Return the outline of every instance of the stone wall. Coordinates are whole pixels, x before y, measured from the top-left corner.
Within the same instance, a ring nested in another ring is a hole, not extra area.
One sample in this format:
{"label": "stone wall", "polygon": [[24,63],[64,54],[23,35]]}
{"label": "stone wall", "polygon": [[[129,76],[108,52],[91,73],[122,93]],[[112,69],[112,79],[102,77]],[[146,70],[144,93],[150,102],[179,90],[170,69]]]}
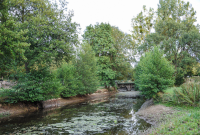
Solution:
{"label": "stone wall", "polygon": [[57,99],[52,99],[44,101],[39,102],[41,103],[41,108],[46,109],[47,108],[58,107],[58,102],[59,98]]}
{"label": "stone wall", "polygon": [[16,82],[8,81],[0,81],[0,88],[8,89],[14,86],[15,84],[16,86]]}

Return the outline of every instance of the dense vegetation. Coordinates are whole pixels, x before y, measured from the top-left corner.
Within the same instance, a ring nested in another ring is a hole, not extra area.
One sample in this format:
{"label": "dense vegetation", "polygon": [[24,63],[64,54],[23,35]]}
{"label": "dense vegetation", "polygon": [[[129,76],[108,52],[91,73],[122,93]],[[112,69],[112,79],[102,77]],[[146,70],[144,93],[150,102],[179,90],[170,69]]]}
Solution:
{"label": "dense vegetation", "polygon": [[[182,1],[174,0],[160,0],[156,13],[151,7],[148,11],[144,5],[142,12],[132,19],[132,24],[133,28],[132,35],[126,34],[117,28],[106,23],[99,23],[87,26],[81,42],[78,38],[78,32],[79,24],[72,22],[73,12],[67,12],[67,2],[63,0],[59,3],[46,0],[1,0],[0,5],[0,76],[18,83],[10,89],[5,90],[1,90],[1,94],[7,102],[28,101],[38,101],[60,97],[68,97],[94,93],[99,85],[109,88],[115,86],[115,80],[131,79],[136,81],[136,89],[142,91],[147,98],[156,97],[157,93],[163,91],[166,87],[175,85],[178,86],[182,84],[187,76],[200,75],[199,57],[200,27],[196,23],[195,11],[190,4]],[[138,54],[142,55],[141,60],[137,63],[136,58]],[[135,61],[136,67],[134,70],[131,65]]]}
{"label": "dense vegetation", "polygon": [[131,78],[131,75],[130,54],[128,54],[126,50],[129,49],[133,48],[133,43],[131,39],[130,35],[125,34],[115,27],[113,27],[109,24],[100,23],[102,24],[97,24],[94,26],[91,25],[87,27],[85,32],[83,36],[84,37],[84,41],[91,45],[94,51],[97,58],[98,71],[98,75],[102,85],[105,85],[105,87],[114,86],[114,82],[116,79]]}
{"label": "dense vegetation", "polygon": [[[178,134],[183,133],[194,134],[198,134],[200,113],[196,108],[200,107],[200,82],[199,77],[193,77],[192,81],[186,83],[186,78],[200,75],[200,27],[196,22],[197,20],[195,11],[190,3],[179,0],[160,0],[157,11],[151,8],[148,10],[145,5],[142,10],[138,15],[132,19],[132,34],[126,34],[118,28],[106,23],[99,23],[87,26],[83,35],[83,41],[78,40],[78,32],[79,24],[72,22],[73,12],[67,12],[67,2],[64,0],[59,3],[48,0],[0,0],[0,77],[17,83],[10,89],[0,89],[0,102],[34,102],[61,97],[69,97],[79,95],[86,95],[95,92],[100,85],[109,88],[115,86],[115,80],[122,80],[131,79],[135,81],[136,89],[142,91],[146,98],[154,98],[162,103],[181,108],[182,112],[178,112],[174,117],[165,123],[160,125],[157,130],[152,132],[154,134]],[[131,65],[134,62],[137,64],[134,70]],[[141,56],[140,61],[136,61],[137,55]],[[178,115],[184,115],[179,118]]]}
{"label": "dense vegetation", "polygon": [[[200,47],[200,26],[195,24],[196,20],[196,12],[190,3],[179,0],[160,0],[158,6],[156,13],[151,7],[148,11],[144,5],[143,10],[137,16],[132,19],[133,34],[133,38],[135,42],[135,52],[142,55],[142,56],[136,67],[134,76],[136,87],[139,90],[148,98],[153,98],[160,103],[174,108],[175,113],[169,115],[165,114],[163,116],[164,122],[160,123],[154,128],[149,129],[147,134],[172,134],[176,135],[183,134],[200,134],[199,122],[200,114],[199,110],[200,104],[200,82],[199,78],[200,72],[199,73]],[[152,32],[153,29],[156,32]]]}
{"label": "dense vegetation", "polygon": [[[192,7],[189,2],[185,3],[184,1],[176,0],[161,0],[159,3],[158,8],[155,13],[153,9],[149,9],[149,11],[144,7],[143,11],[136,17],[132,19],[133,28],[133,32],[134,38],[137,42],[137,52],[140,52],[142,54],[149,50],[155,45],[159,46],[164,52],[165,57],[172,62],[175,67],[175,85],[180,85],[184,82],[184,78],[188,76],[196,75],[200,74],[195,72],[196,68],[199,64],[199,59],[200,43],[199,45],[200,35],[199,30],[200,26],[195,24],[196,20],[195,11]],[[152,28],[154,28],[155,32],[151,32]]]}
{"label": "dense vegetation", "polygon": [[158,92],[161,92],[168,87],[173,86],[174,82],[173,73],[174,75],[174,68],[168,60],[167,62],[167,59],[163,57],[163,53],[157,48],[159,47],[154,47],[151,51],[146,53],[145,56],[141,57],[140,61],[135,70],[136,74],[135,75],[135,84],[136,89],[139,89],[146,98],[150,98],[154,97],[155,98]]}
{"label": "dense vegetation", "polygon": [[45,100],[60,97],[67,97],[90,94],[96,91],[98,86],[103,85],[107,88],[115,85],[114,80],[119,79],[132,79],[132,69],[130,55],[126,54],[125,50],[133,48],[133,42],[131,39],[131,35],[125,34],[117,28],[108,24],[101,23],[94,26],[91,25],[87,27],[84,36],[83,34],[84,40],[81,44],[78,39],[78,31],[79,25],[71,21],[73,16],[73,12],[67,12],[67,2],[63,0],[59,3],[46,0],[2,0],[0,3],[0,63],[0,77],[18,83],[10,89],[0,89],[0,95],[3,102],[31,101],[32,102]]}

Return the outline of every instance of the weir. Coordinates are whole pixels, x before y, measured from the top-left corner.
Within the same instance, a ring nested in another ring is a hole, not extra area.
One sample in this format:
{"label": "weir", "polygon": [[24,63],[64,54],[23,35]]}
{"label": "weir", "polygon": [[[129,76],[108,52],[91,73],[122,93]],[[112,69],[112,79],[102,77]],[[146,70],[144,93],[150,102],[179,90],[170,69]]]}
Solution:
{"label": "weir", "polygon": [[134,88],[134,84],[135,85],[133,81],[124,82],[122,81],[118,81],[114,82],[116,83],[118,89],[122,87],[125,87],[127,91],[131,91],[132,88]]}

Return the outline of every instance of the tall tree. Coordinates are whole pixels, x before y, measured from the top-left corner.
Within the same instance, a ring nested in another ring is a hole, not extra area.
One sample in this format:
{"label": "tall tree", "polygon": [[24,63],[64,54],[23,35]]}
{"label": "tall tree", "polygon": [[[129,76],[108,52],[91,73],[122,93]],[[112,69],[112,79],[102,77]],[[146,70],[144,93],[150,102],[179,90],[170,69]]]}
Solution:
{"label": "tall tree", "polygon": [[153,29],[154,21],[155,21],[154,18],[155,16],[154,15],[155,13],[153,8],[151,8],[148,10],[147,11],[146,6],[143,6],[143,10],[135,17],[132,20],[132,27],[133,29],[132,34],[133,38],[136,43],[137,48],[138,47],[142,44],[144,43],[145,39],[146,36],[151,33],[152,27]]}
{"label": "tall tree", "polygon": [[71,58],[74,51],[73,48],[78,42],[77,37],[78,37],[77,32],[77,24],[71,22],[71,17],[74,15],[70,13],[69,14],[65,14],[66,5],[62,5],[63,9],[59,9],[57,4],[52,4],[47,0],[12,0],[13,4],[12,8],[10,8],[10,13],[14,15],[16,21],[22,24],[21,25],[20,29],[25,30],[23,29],[28,29],[26,36],[29,38],[25,41],[31,45],[25,52],[25,56],[28,60],[24,61],[25,64],[26,72],[30,72],[31,68],[40,65],[50,65],[54,62],[58,62],[64,59],[67,61]]}
{"label": "tall tree", "polygon": [[79,51],[78,57],[75,64],[76,69],[78,77],[79,75],[78,80],[82,85],[79,86],[79,90],[78,94],[80,94],[82,95],[94,93],[96,91],[99,84],[98,80],[97,71],[97,61],[95,55],[95,54],[92,48],[89,44],[84,42],[83,44],[82,42],[80,53]]}
{"label": "tall tree", "polygon": [[114,59],[116,56],[116,47],[115,49],[113,45],[114,43],[112,36],[112,27],[108,24],[100,23],[102,24],[97,24],[94,26],[91,25],[87,27],[83,37],[86,42],[90,44],[90,45],[93,49],[97,58],[98,68],[98,74],[100,78],[100,80],[105,86],[106,87],[112,85],[110,86],[114,86],[114,81],[116,76],[116,72],[114,69],[114,62],[113,64]]}
{"label": "tall tree", "polygon": [[141,46],[142,53],[148,50],[154,46],[155,44],[160,46],[166,56],[168,60],[172,61],[175,66],[176,71],[175,76],[176,74],[176,84],[178,85],[182,83],[184,81],[183,78],[187,73],[185,68],[187,63],[189,63],[185,61],[191,61],[191,59],[196,58],[198,61],[200,57],[200,35],[199,30],[200,30],[198,26],[194,24],[196,21],[195,13],[196,15],[196,13],[190,4],[180,0],[160,0],[158,7],[157,13],[157,17],[155,25],[155,33],[150,33],[152,34],[147,35],[145,42]]}
{"label": "tall tree", "polygon": [[27,39],[25,36],[25,35],[27,32],[28,31],[24,29],[24,30],[19,29],[21,25],[17,22],[14,20],[13,15],[9,13],[9,9],[11,8],[12,4],[9,0],[0,0],[0,66],[0,76],[3,76],[4,73],[10,69],[16,60],[17,59],[21,59],[26,60],[25,54],[25,51],[29,45],[29,44],[24,41]]}
{"label": "tall tree", "polygon": [[127,79],[131,79],[132,77],[132,69],[131,62],[133,62],[134,61],[133,56],[132,50],[133,50],[135,46],[135,42],[133,40],[131,35],[127,34],[126,34],[120,30],[116,27],[112,27],[112,36],[114,43],[113,45],[116,50],[116,55],[114,59],[114,69],[116,72],[117,73],[116,78],[118,80]]}

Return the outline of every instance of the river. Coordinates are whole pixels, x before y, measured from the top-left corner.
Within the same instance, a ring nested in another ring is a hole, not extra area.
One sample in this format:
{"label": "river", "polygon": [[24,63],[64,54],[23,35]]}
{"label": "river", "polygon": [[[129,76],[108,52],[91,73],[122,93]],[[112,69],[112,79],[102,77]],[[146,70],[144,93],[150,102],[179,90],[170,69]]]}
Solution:
{"label": "river", "polygon": [[126,98],[114,96],[107,99],[105,99],[99,102],[95,102],[89,101],[79,104],[73,105],[69,105],[64,107],[51,110],[41,110],[21,116],[11,118],[5,121],[1,121],[0,126],[0,134],[11,134],[18,135],[16,134],[33,135],[41,134],[46,135],[66,135],[70,134],[81,135],[128,135],[137,134],[139,130],[144,130],[151,126],[150,124],[139,118],[135,114],[144,102],[144,100],[140,98],[134,99],[136,98]]}

